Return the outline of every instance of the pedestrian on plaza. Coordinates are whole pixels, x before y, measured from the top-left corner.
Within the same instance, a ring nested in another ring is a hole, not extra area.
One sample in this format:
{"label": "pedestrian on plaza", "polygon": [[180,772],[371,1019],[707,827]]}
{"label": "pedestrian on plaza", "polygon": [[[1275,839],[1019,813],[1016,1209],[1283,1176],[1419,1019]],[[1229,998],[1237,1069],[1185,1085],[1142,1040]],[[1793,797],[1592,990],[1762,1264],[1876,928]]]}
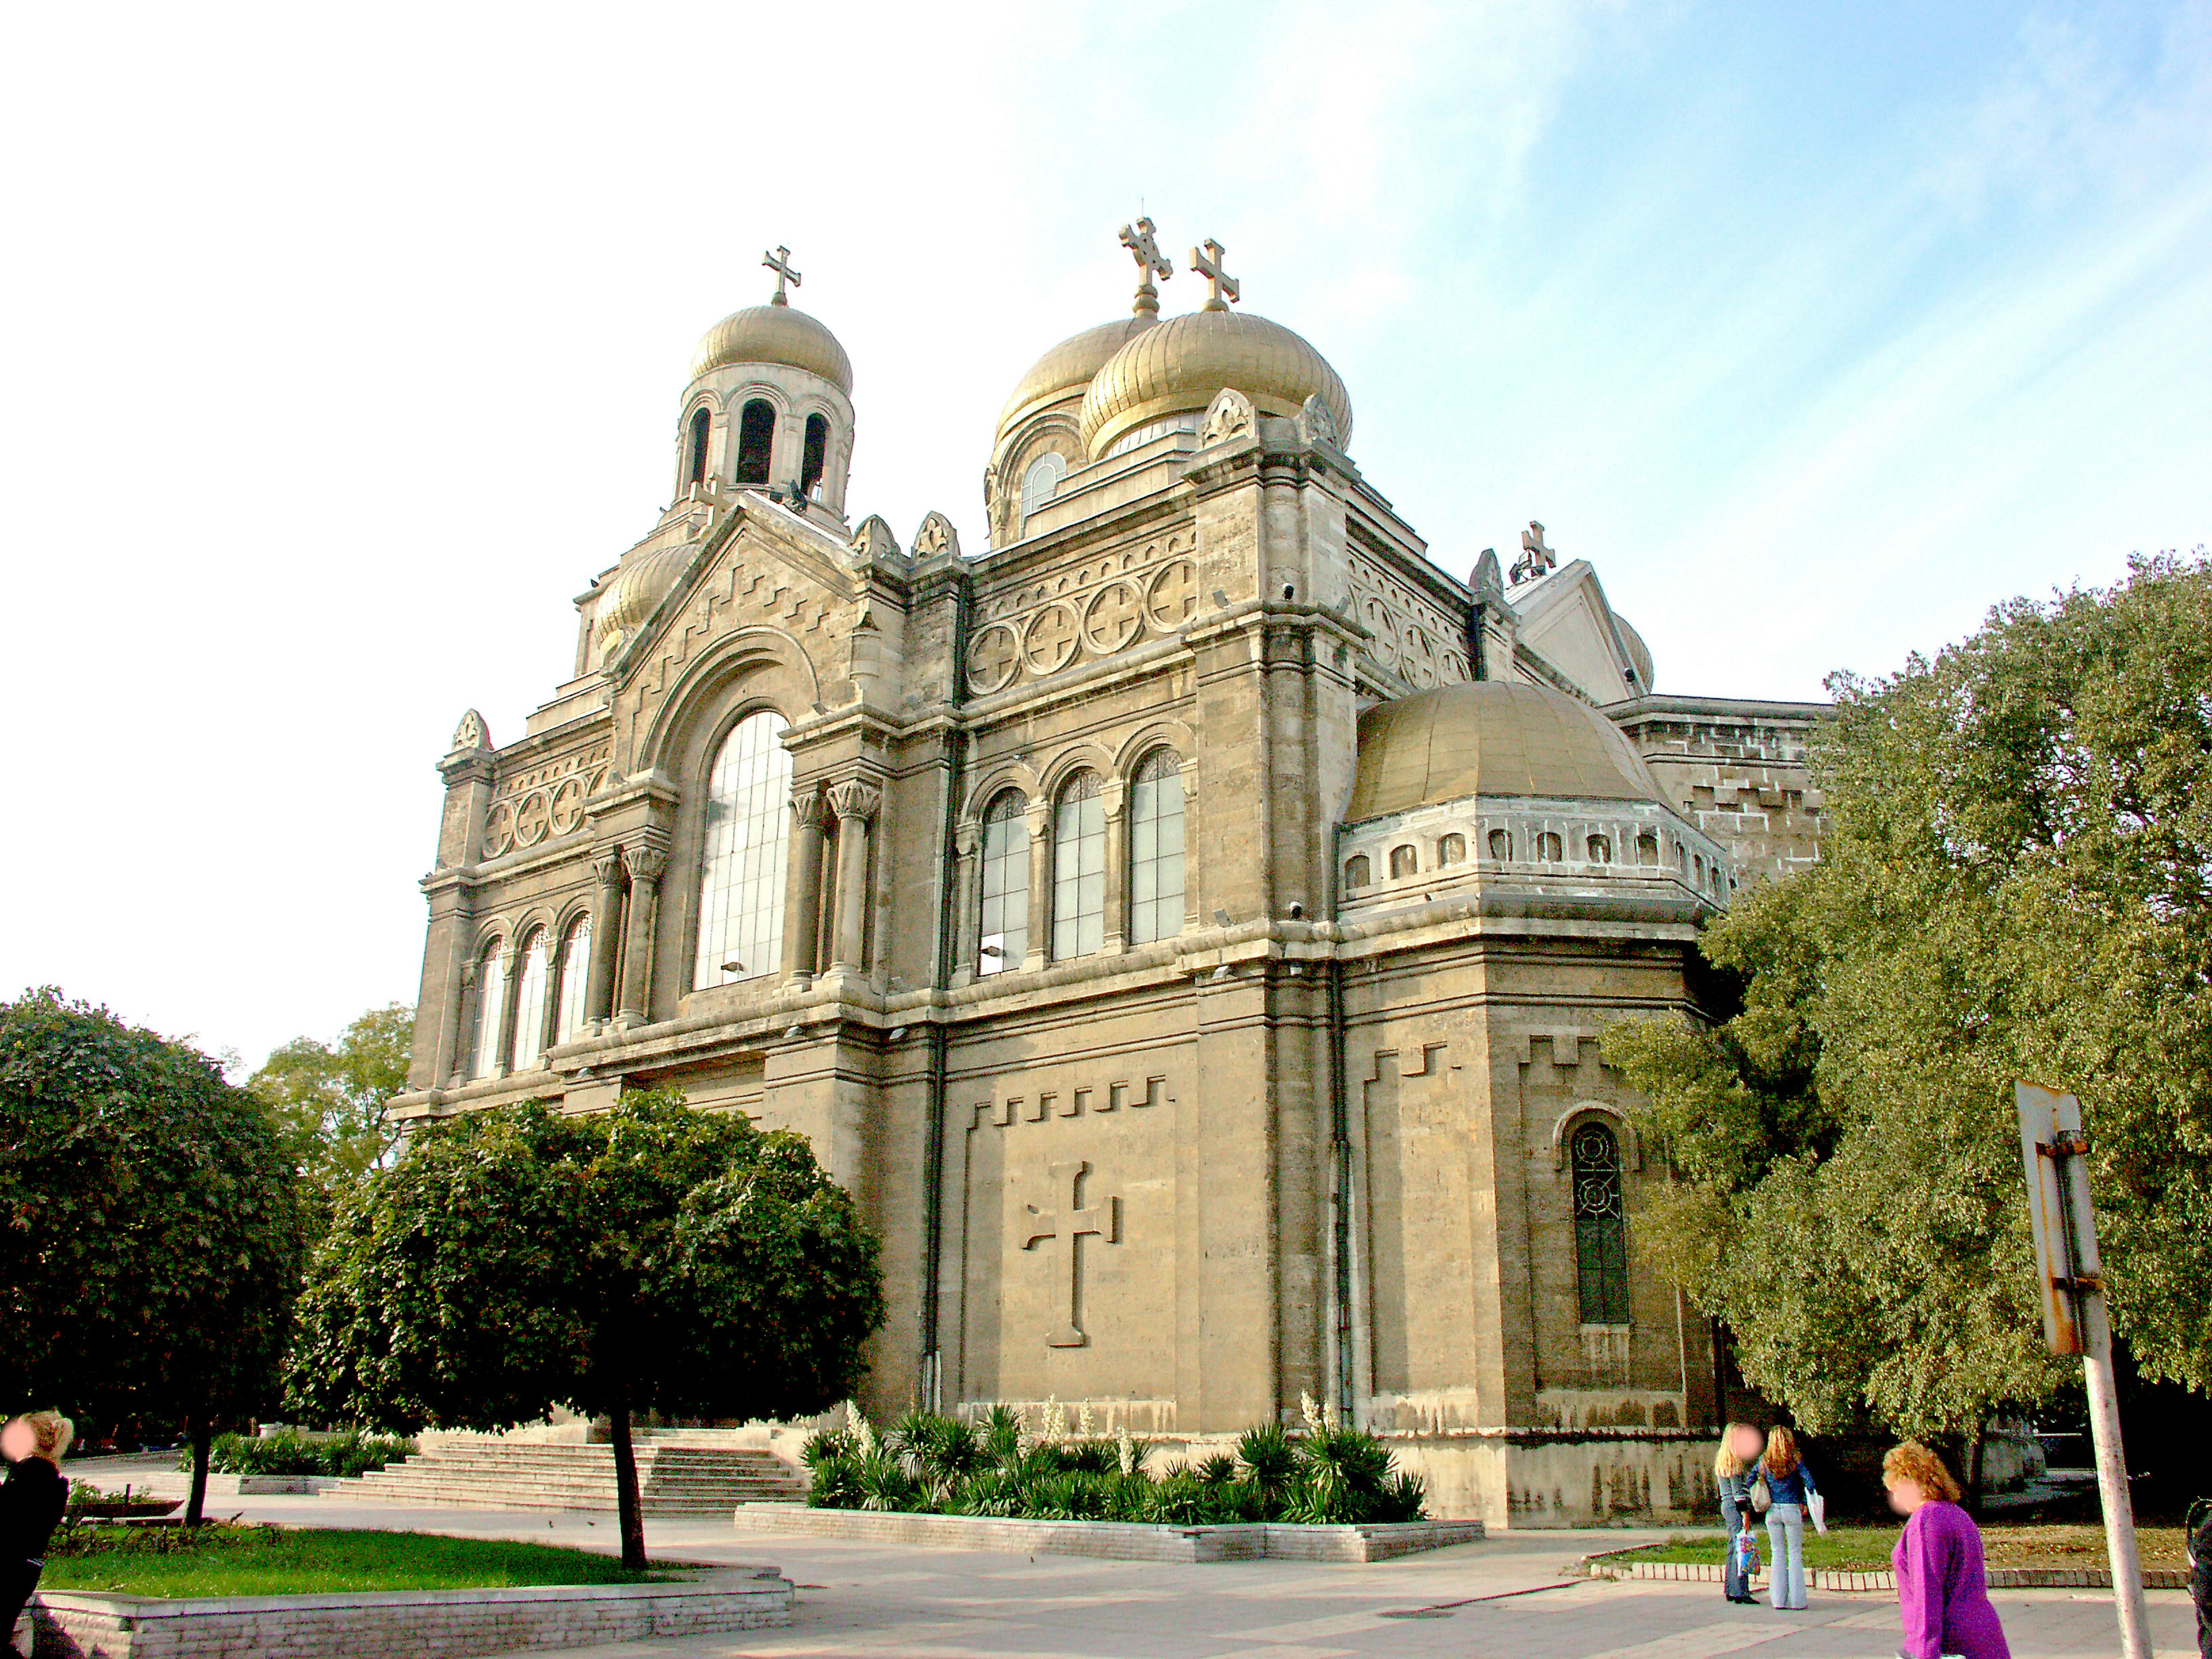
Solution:
{"label": "pedestrian on plaza", "polygon": [[2010,1659],[1997,1612],[1988,1598],[1984,1549],[1978,1529],[1960,1504],[1960,1488],[1936,1453],[1917,1443],[1905,1443],[1893,1447],[1886,1455],[1881,1470],[1891,1507],[1908,1518],[1893,1556],[1905,1638],[1902,1652],[1906,1659]]}
{"label": "pedestrian on plaza", "polygon": [[7,1480],[0,1486],[0,1644],[13,1653],[13,1632],[39,1581],[49,1539],[66,1508],[69,1483],[59,1472],[58,1463],[74,1437],[73,1424],[55,1412],[46,1411],[15,1417],[0,1428],[0,1455],[9,1465]]}
{"label": "pedestrian on plaza", "polygon": [[[1754,1606],[1741,1540],[1751,1530],[1753,1516],[1750,1496],[1751,1466],[1759,1457],[1763,1442],[1755,1425],[1733,1421],[1726,1427],[1717,1451],[1714,1468],[1723,1522],[1729,1537],[1724,1568],[1724,1589],[1729,1602]],[[1755,1547],[1750,1559],[1755,1560]]]}
{"label": "pedestrian on plaza", "polygon": [[1759,1508],[1759,1488],[1763,1486],[1769,1502],[1764,1507],[1771,1547],[1769,1567],[1771,1606],[1777,1610],[1795,1611],[1807,1609],[1804,1549],[1804,1524],[1819,1500],[1816,1483],[1802,1459],[1792,1431],[1778,1425],[1770,1431],[1753,1480],[1753,1504]]}

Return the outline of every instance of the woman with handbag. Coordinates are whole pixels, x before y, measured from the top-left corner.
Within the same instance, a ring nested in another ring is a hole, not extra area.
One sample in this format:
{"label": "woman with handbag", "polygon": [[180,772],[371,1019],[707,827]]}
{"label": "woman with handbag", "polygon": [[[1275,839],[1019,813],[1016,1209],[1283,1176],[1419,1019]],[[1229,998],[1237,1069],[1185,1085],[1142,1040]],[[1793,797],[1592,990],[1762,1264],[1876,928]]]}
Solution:
{"label": "woman with handbag", "polygon": [[1752,1518],[1750,1496],[1751,1465],[1760,1455],[1761,1438],[1754,1425],[1734,1421],[1727,1426],[1717,1452],[1714,1468],[1723,1526],[1729,1536],[1724,1570],[1724,1590],[1730,1603],[1755,1605],[1739,1539],[1749,1532]]}
{"label": "woman with handbag", "polygon": [[[1804,1529],[1808,1513],[1818,1500],[1816,1484],[1801,1457],[1792,1432],[1778,1425],[1770,1431],[1753,1483],[1753,1507],[1764,1510],[1771,1544],[1770,1581],[1771,1606],[1777,1610],[1804,1610],[1807,1607],[1804,1558]],[[1767,1502],[1759,1503],[1762,1487]]]}
{"label": "woman with handbag", "polygon": [[1958,1504],[1961,1490],[1937,1455],[1923,1445],[1908,1442],[1893,1448],[1883,1459],[1882,1473],[1891,1506],[1908,1519],[1893,1553],[1907,1659],[2010,1659],[1998,1615],[1987,1594],[1984,1550],[1977,1527]]}

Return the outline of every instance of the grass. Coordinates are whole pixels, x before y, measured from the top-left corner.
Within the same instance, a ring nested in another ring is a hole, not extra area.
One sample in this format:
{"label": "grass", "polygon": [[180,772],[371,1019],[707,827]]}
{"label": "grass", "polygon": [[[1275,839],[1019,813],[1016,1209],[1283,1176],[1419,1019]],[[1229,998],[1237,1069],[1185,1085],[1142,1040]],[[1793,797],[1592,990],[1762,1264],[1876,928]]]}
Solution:
{"label": "grass", "polygon": [[[2102,1528],[2059,1525],[1990,1526],[1982,1528],[1986,1562],[1992,1567],[2100,1568],[2108,1565]],[[1835,1526],[1824,1536],[1808,1529],[1805,1540],[1806,1564],[1811,1569],[1850,1571],[1888,1570],[1899,1528]],[[1677,1534],[1663,1545],[1648,1547],[1613,1559],[1617,1560],[1719,1565],[1724,1548],[1724,1534],[1717,1528],[1708,1533]],[[2178,1567],[2184,1565],[2182,1531],[2177,1527],[2140,1528],[2137,1542],[2143,1564],[2150,1567]],[[1756,1527],[1763,1564],[1771,1555],[1771,1545],[1763,1523]]]}
{"label": "grass", "polygon": [[42,1590],[119,1593],[162,1598],[306,1595],[363,1590],[434,1590],[506,1586],[610,1584],[665,1581],[670,1574],[628,1572],[613,1559],[581,1551],[536,1544],[395,1532],[212,1526],[193,1531],[93,1527],[77,1529],[70,1544],[58,1536],[40,1582]]}

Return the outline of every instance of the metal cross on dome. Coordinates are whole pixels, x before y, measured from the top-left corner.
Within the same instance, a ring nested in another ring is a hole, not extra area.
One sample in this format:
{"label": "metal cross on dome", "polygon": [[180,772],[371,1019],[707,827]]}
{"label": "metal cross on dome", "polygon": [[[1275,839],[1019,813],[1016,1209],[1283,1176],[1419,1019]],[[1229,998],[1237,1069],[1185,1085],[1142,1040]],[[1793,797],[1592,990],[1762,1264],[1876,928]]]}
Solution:
{"label": "metal cross on dome", "polygon": [[1148,216],[1140,216],[1133,224],[1122,226],[1119,234],[1120,243],[1130,251],[1139,267],[1140,280],[1133,307],[1133,313],[1158,313],[1158,291],[1153,281],[1155,274],[1164,279],[1172,276],[1174,270],[1171,261],[1161,253],[1156,242],[1156,225]]}
{"label": "metal cross on dome", "polygon": [[772,253],[763,253],[763,265],[777,272],[777,286],[769,303],[779,306],[788,306],[786,281],[793,286],[802,285],[801,274],[789,264],[789,247],[779,246]]}
{"label": "metal cross on dome", "polygon": [[1210,238],[1203,245],[1204,257],[1197,247],[1190,252],[1189,267],[1194,273],[1206,276],[1211,286],[1211,293],[1202,309],[1222,311],[1228,308],[1226,301],[1239,300],[1240,283],[1225,274],[1222,263],[1226,247]]}

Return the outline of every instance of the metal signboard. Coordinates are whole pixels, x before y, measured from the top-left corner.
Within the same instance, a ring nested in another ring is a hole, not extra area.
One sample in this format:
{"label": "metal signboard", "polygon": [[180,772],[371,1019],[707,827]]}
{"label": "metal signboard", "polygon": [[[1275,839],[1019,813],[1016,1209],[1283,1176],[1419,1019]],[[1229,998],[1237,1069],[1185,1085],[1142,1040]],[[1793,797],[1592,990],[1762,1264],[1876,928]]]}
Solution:
{"label": "metal signboard", "polygon": [[2030,1229],[2034,1247],[2036,1279],[2047,1345],[2053,1354],[2078,1355],[2085,1352],[2078,1295],[2079,1267],[2074,1257],[2068,1196],[2061,1186],[2060,1161],[2081,1146],[2081,1115],[2076,1097],[2024,1081],[2014,1085],[2021,1138]]}

